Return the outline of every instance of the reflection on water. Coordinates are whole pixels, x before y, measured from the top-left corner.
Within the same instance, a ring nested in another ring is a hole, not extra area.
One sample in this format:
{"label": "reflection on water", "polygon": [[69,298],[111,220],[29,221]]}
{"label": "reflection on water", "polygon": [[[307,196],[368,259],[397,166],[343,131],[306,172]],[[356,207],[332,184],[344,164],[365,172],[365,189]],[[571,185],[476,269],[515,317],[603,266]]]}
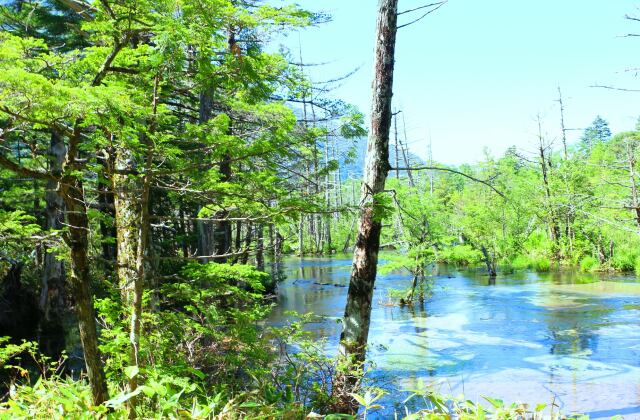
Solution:
{"label": "reflection on water", "polygon": [[[600,279],[596,276],[562,272],[539,275],[527,272],[499,277],[493,282],[481,273],[454,271],[440,266],[432,297],[422,307],[408,308],[392,307],[387,304],[387,290],[407,288],[410,277],[400,272],[379,277],[376,284],[369,342],[369,359],[376,363],[370,378],[377,379],[391,378],[396,389],[408,389],[416,386],[418,380],[437,385],[441,392],[455,396],[464,393],[467,398],[479,401],[484,394],[512,401],[557,403],[565,413],[576,411],[589,412],[593,418],[608,417],[618,412],[629,418],[640,418],[640,284],[633,278]],[[285,311],[309,312],[327,317],[324,322],[309,324],[308,329],[319,338],[326,338],[328,351],[336,350],[341,325],[335,321],[343,314],[351,263],[350,259],[290,259],[285,264],[286,280],[278,286],[279,302],[269,320],[274,326],[286,322]],[[384,403],[388,408],[404,398],[403,394]]]}

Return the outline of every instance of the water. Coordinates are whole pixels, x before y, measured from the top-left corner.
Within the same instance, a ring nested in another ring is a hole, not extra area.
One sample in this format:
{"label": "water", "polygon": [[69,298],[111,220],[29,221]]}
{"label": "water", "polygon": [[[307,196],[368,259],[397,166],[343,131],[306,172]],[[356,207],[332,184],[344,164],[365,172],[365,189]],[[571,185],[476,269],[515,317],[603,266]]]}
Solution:
{"label": "water", "polygon": [[[608,278],[567,272],[542,275],[528,272],[498,277],[493,283],[482,272],[461,271],[439,267],[432,296],[422,307],[411,308],[390,306],[388,290],[409,287],[411,277],[402,273],[383,274],[377,278],[370,332],[368,358],[376,365],[369,375],[374,382],[397,391],[413,388],[420,380],[447,395],[457,396],[464,393],[465,397],[482,403],[482,394],[500,398],[507,402],[556,403],[564,414],[575,412],[589,413],[592,418],[608,418],[615,414],[623,414],[626,419],[640,418],[640,283],[633,277]],[[270,319],[270,324],[279,325],[287,321],[286,311],[310,312],[327,318],[306,326],[316,338],[327,338],[327,350],[335,351],[341,327],[337,320],[343,314],[351,262],[348,258],[292,259],[285,263],[286,280],[278,286],[279,302]],[[407,393],[395,392],[383,402],[388,414],[399,408]]]}

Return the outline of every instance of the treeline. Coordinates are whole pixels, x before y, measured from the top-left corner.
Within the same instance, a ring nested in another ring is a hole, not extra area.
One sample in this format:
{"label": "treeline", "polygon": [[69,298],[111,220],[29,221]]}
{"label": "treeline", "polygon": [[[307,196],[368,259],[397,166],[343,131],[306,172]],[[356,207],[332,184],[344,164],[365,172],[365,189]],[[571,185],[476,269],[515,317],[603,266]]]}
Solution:
{"label": "treeline", "polygon": [[[551,137],[544,129],[544,121],[539,120],[537,136],[520,141],[526,146],[508,148],[499,158],[488,153],[477,163],[450,167],[431,160],[425,162],[408,153],[406,136],[392,124],[389,151],[391,169],[386,183],[384,222],[380,247],[413,255],[419,247],[420,261],[486,266],[489,274],[527,268],[543,271],[561,267],[572,267],[587,271],[640,271],[640,207],[638,169],[640,125],[631,131],[612,134],[606,121],[598,115],[574,144],[568,144],[566,137]],[[305,216],[296,225],[286,224],[281,228],[288,238],[298,237],[285,243],[284,251],[297,255],[326,255],[351,251],[356,239],[361,180],[339,169],[342,181],[319,183],[316,202],[326,198],[323,216]],[[329,230],[315,229],[322,225]]]}
{"label": "treeline", "polygon": [[422,166],[414,164],[411,171],[401,171],[399,177],[392,169],[387,182],[386,214],[381,243],[382,248],[404,250],[405,258],[414,259],[414,264],[404,261],[401,265],[411,267],[438,262],[486,266],[489,274],[527,268],[544,271],[561,267],[576,267],[584,271],[627,271],[640,270],[640,204],[638,196],[638,161],[640,150],[640,127],[633,131],[612,134],[605,120],[598,116],[574,145],[556,139],[556,143],[544,133],[540,120],[538,136],[525,148],[510,147],[500,158],[487,154],[478,164],[449,167],[435,163]]}

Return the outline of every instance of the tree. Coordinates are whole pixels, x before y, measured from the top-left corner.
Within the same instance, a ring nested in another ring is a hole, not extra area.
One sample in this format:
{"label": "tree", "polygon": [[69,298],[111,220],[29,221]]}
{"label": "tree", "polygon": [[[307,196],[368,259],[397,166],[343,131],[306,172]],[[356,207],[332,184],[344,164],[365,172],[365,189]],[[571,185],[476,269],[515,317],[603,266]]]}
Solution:
{"label": "tree", "polygon": [[611,132],[608,125],[608,122],[598,115],[594,120],[590,126],[585,129],[581,138],[579,148],[589,153],[596,144],[608,141],[611,137]]}
{"label": "tree", "polygon": [[346,359],[356,363],[363,363],[365,359],[374,284],[376,276],[382,221],[387,201],[384,195],[385,182],[389,171],[389,138],[392,114],[391,106],[394,68],[394,56],[397,26],[397,0],[380,0],[378,6],[374,68],[374,79],[372,85],[371,125],[360,202],[360,220],[354,255],[340,342],[340,353]]}

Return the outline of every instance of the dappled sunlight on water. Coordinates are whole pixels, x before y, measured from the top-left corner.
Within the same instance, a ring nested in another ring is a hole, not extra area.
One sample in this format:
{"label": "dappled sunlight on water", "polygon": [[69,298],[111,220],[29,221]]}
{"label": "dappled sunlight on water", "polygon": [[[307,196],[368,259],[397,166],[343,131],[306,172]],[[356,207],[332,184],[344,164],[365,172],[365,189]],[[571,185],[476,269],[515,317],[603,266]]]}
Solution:
{"label": "dappled sunlight on water", "polygon": [[[608,417],[618,412],[629,418],[640,418],[640,284],[632,277],[606,278],[569,272],[539,275],[527,271],[500,277],[493,283],[481,273],[470,271],[459,272],[440,267],[440,274],[436,275],[433,296],[423,305],[412,308],[389,306],[388,290],[408,288],[410,277],[400,272],[378,277],[375,290],[369,344],[369,359],[376,365],[369,375],[371,380],[395,390],[411,389],[420,381],[431,384],[444,393],[456,396],[463,393],[472,400],[480,400],[482,395],[535,404],[556,402],[565,413],[577,411],[590,413],[593,418]],[[311,312],[326,317],[325,321],[307,325],[316,338],[327,338],[327,351],[335,352],[340,331],[338,320],[344,310],[351,260],[342,258],[327,259],[292,259],[287,262],[287,279],[279,287],[280,300],[269,321],[276,325],[286,322],[285,311]],[[386,398],[387,409],[400,408],[399,404],[407,393],[393,398]]]}

